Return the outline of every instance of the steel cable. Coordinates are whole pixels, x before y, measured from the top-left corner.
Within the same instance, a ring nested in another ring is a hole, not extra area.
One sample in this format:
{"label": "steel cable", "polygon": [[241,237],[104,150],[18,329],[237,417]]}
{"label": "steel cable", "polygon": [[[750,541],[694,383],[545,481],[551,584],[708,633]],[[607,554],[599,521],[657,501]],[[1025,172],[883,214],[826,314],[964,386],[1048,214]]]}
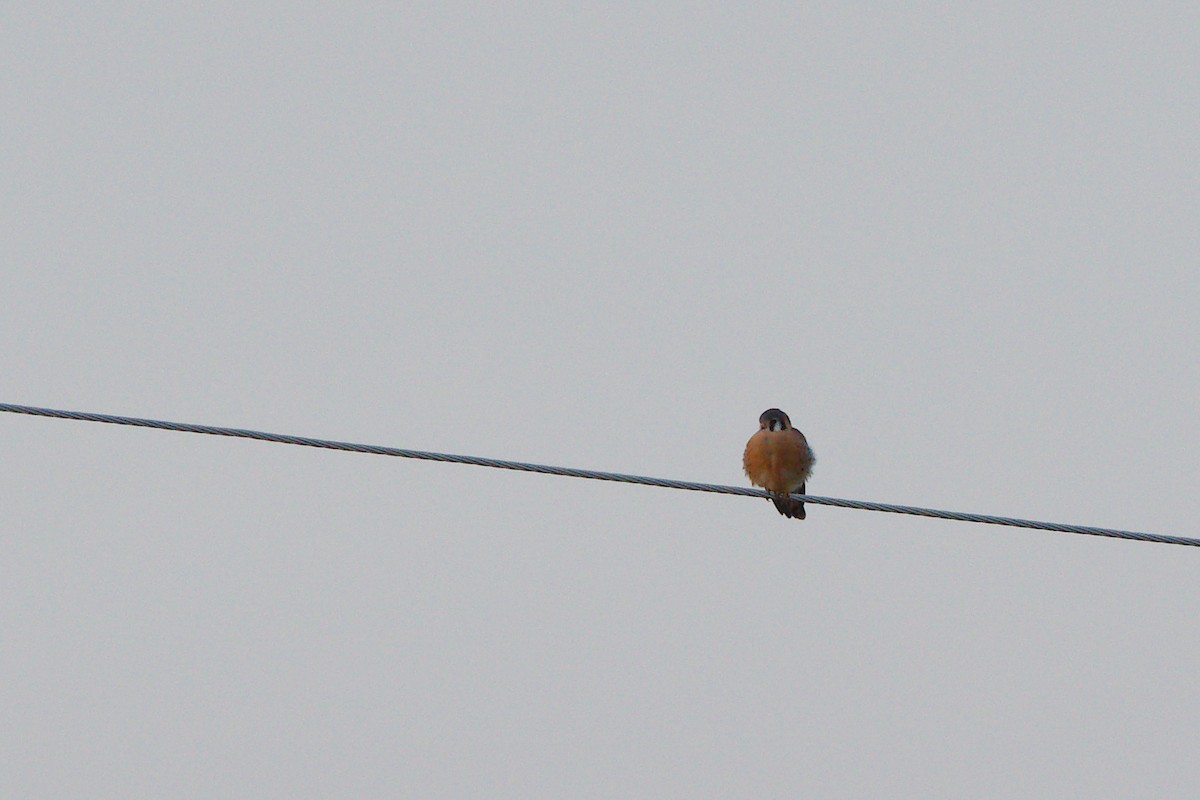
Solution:
{"label": "steel cable", "polygon": [[[60,410],[0,403],[0,411],[21,414],[250,439],[334,450],[454,463],[563,476],[723,494],[770,498],[765,490],[537,464],[473,456],[456,455],[373,445],[360,444],[218,426],[174,422],[97,413]],[[1014,527],[1188,546],[1200,546],[1200,539],[1152,533],[1028,520],[1023,519],[811,495],[791,495],[797,499],[813,504]]]}

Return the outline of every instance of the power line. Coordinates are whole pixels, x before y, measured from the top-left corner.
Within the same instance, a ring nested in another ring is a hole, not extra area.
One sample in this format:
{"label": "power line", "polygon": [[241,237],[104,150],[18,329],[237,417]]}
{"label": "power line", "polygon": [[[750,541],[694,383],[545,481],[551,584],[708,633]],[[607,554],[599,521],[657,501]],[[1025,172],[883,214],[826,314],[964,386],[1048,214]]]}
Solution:
{"label": "power line", "polygon": [[[713,493],[768,498],[769,494],[763,490],[537,464],[352,443],[207,425],[183,423],[96,413],[60,410],[0,403],[0,411],[21,414],[241,438],[343,451],[464,464],[486,467]],[[1104,537],[1200,547],[1200,539],[1151,533],[1037,521],[1005,517],[810,495],[791,495],[808,503],[856,509]]]}

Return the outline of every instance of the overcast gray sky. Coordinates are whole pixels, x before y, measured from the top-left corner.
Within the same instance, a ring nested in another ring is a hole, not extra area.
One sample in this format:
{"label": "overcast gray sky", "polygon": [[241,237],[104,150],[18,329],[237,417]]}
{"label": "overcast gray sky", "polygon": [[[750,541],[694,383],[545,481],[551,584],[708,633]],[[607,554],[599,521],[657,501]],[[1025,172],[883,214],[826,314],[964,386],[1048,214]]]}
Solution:
{"label": "overcast gray sky", "polygon": [[[1200,12],[1195,4],[923,4],[888,10],[855,5],[338,4],[24,4],[0,13],[0,225],[3,233],[2,400],[741,485],[741,450],[763,408],[780,406],[807,435],[819,459],[808,489],[819,494],[1199,536]],[[1193,549],[813,507],[805,523],[782,519],[768,502],[2,414],[0,578],[0,793],[7,797],[1013,797],[1161,798],[1191,795],[1199,782],[1200,554]]]}

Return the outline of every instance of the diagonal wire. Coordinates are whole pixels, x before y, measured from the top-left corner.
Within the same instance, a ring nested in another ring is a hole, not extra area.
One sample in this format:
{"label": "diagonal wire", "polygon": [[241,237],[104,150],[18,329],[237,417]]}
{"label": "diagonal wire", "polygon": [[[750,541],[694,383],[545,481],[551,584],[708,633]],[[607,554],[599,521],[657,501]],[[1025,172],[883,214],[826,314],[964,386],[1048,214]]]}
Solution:
{"label": "diagonal wire", "polygon": [[[444,462],[572,477],[732,495],[771,498],[770,494],[763,490],[529,463],[344,442],[226,427],[165,421],[87,412],[69,411],[0,403],[0,411],[20,414],[241,438],[335,450]],[[1023,519],[811,495],[791,495],[796,499],[813,504],[1014,527],[1160,543],[1200,547],[1200,539],[1169,535],[1038,521]]]}

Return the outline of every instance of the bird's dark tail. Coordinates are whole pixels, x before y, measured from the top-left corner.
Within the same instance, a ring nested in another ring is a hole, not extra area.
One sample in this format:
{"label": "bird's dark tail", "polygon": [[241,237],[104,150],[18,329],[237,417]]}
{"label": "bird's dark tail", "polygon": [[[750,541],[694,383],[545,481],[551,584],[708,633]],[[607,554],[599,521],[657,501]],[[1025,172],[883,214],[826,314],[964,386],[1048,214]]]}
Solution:
{"label": "bird's dark tail", "polygon": [[[803,501],[790,499],[786,496],[772,498],[775,506],[781,515],[790,518],[802,520],[806,518],[806,514]],[[804,484],[801,485],[796,493],[802,494],[806,493]]]}

